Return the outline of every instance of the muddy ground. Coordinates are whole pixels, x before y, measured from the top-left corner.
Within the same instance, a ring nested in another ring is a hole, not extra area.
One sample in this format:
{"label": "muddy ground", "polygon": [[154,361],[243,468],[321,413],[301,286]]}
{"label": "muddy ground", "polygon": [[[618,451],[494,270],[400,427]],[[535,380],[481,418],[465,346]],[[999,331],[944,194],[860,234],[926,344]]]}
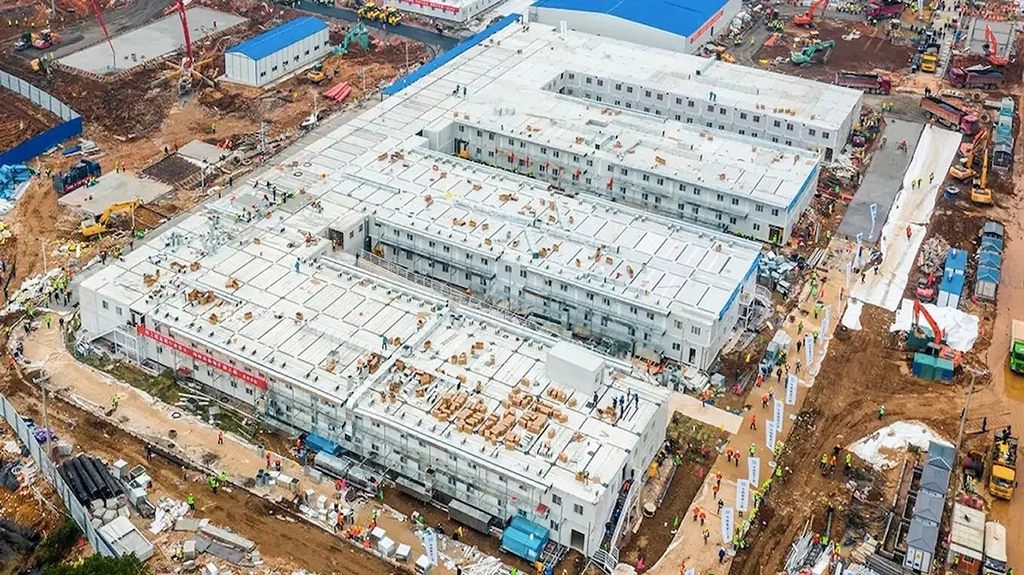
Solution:
{"label": "muddy ground", "polygon": [[[197,501],[197,516],[209,518],[214,524],[227,527],[254,541],[268,565],[290,572],[294,569],[305,569],[324,574],[371,575],[391,572],[393,568],[324,531],[298,520],[286,509],[239,489],[230,490],[222,489],[215,496],[204,487],[206,476],[189,471],[158,457],[146,462],[144,444],[118,428],[58,399],[50,403],[50,421],[58,436],[69,436],[77,449],[101,458],[108,462],[121,458],[133,465],[142,464],[146,466],[158,491],[183,501],[189,493],[194,493]],[[23,415],[37,419],[41,418],[41,406],[37,391],[18,375],[11,373],[5,362],[0,377],[0,393],[4,393]],[[157,556],[153,572],[170,572],[174,566],[165,558]]]}
{"label": "muddy ground", "polygon": [[[760,525],[754,528],[748,549],[737,554],[730,571],[732,575],[773,574],[789,552],[789,544],[803,529],[809,517],[822,518],[829,503],[840,504],[849,498],[842,474],[822,478],[816,462],[836,444],[845,445],[870,434],[893,421],[908,419],[921,421],[944,436],[956,437],[959,411],[950,407],[964,404],[967,377],[960,374],[951,385],[917,379],[909,373],[909,353],[892,345],[888,330],[894,315],[879,308],[865,306],[861,319],[864,330],[857,331],[838,330],[790,438],[786,442],[782,462],[793,473],[785,479],[782,489],[773,489],[762,512]],[[879,406],[885,404],[886,417],[881,422],[877,416]],[[844,528],[840,524],[834,534],[841,538]]]}
{"label": "muddy ground", "polygon": [[61,120],[54,114],[35,105],[30,100],[8,93],[5,89],[3,96],[3,106],[0,106],[0,153],[13,148],[28,139],[41,133],[59,124]]}

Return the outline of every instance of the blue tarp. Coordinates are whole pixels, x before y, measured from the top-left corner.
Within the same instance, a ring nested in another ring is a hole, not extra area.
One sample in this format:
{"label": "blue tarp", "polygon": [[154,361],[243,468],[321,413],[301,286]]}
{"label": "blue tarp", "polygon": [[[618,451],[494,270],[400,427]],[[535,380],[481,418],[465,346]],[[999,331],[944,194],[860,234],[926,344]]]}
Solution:
{"label": "blue tarp", "polygon": [[325,452],[332,455],[336,454],[339,446],[334,442],[328,439],[313,433],[309,433],[305,439],[305,443],[308,448],[314,451],[321,452]]}
{"label": "blue tarp", "polygon": [[502,535],[501,546],[508,551],[531,562],[538,559],[548,541],[548,530],[521,517],[515,517],[509,525],[503,531]]}
{"label": "blue tarp", "polygon": [[13,199],[17,185],[30,179],[33,173],[29,168],[22,164],[0,166],[0,199],[9,200]]}

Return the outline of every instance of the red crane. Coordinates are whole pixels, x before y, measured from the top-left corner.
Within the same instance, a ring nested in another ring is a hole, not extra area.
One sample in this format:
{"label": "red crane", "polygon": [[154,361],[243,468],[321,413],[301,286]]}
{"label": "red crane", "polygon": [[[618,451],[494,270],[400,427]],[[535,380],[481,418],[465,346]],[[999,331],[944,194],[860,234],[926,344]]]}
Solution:
{"label": "red crane", "polygon": [[824,12],[828,4],[828,0],[817,0],[812,3],[806,13],[794,16],[793,23],[800,26],[811,26],[815,15],[819,8]]}
{"label": "red crane", "polygon": [[988,61],[995,66],[1005,66],[1008,62],[1008,57],[999,57],[998,52],[999,46],[995,36],[989,25],[986,25],[985,32],[985,36],[987,44],[986,49],[986,56]]}
{"label": "red crane", "polygon": [[186,54],[182,61],[179,77],[179,93],[183,94],[191,91],[194,63],[193,54],[190,37],[189,27],[187,21],[184,0],[176,0],[177,10],[180,16],[185,44],[185,50]]}
{"label": "red crane", "polygon": [[94,11],[104,36],[110,47],[114,61],[114,66],[116,69],[116,53],[113,46],[96,0],[90,0],[90,3]]}

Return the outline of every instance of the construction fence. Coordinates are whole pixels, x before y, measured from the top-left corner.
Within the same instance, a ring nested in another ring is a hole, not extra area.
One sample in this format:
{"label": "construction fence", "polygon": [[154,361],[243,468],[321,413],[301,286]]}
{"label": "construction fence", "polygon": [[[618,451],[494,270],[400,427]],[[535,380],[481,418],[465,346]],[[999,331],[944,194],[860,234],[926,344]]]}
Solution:
{"label": "construction fence", "polygon": [[36,105],[53,113],[61,119],[62,123],[25,141],[11,149],[0,153],[0,165],[20,164],[37,156],[65,141],[82,133],[82,119],[80,115],[55,97],[26,81],[10,74],[0,71],[0,87],[11,91],[29,100]]}
{"label": "construction fence", "polygon": [[20,441],[28,448],[30,455],[38,467],[43,476],[53,487],[76,523],[85,535],[95,552],[105,556],[116,557],[117,555],[112,546],[102,538],[91,523],[89,514],[86,509],[75,497],[71,489],[57,471],[56,467],[43,448],[36,439],[26,420],[20,416],[4,395],[0,394],[0,409],[4,419],[14,430]]}

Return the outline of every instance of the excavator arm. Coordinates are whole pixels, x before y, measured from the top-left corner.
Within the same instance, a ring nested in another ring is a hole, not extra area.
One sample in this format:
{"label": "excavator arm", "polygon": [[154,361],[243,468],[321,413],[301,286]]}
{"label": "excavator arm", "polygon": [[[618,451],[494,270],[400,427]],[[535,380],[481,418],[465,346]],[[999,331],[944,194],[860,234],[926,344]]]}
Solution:
{"label": "excavator arm", "polygon": [[818,0],[812,3],[807,13],[809,17],[813,19],[813,18],[817,13],[818,9],[821,9],[822,12],[826,9],[828,4],[828,0]]}
{"label": "excavator arm", "polygon": [[932,331],[934,343],[940,346],[942,345],[942,333],[937,323],[919,300],[915,299],[913,309],[915,325],[919,324],[919,319],[922,314]]}

